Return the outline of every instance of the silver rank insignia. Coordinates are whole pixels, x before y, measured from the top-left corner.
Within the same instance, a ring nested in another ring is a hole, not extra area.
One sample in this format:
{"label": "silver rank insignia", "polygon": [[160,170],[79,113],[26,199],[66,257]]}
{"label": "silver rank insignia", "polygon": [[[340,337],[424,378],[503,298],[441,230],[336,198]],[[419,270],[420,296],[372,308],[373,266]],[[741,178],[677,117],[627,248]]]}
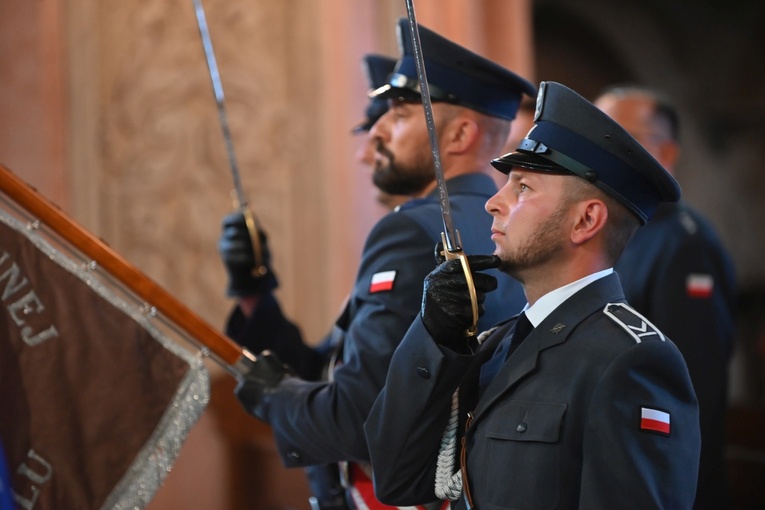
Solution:
{"label": "silver rank insignia", "polygon": [[659,329],[654,326],[651,322],[628,305],[624,303],[608,303],[604,309],[603,312],[631,336],[639,343],[645,340],[655,339],[663,341],[666,339]]}

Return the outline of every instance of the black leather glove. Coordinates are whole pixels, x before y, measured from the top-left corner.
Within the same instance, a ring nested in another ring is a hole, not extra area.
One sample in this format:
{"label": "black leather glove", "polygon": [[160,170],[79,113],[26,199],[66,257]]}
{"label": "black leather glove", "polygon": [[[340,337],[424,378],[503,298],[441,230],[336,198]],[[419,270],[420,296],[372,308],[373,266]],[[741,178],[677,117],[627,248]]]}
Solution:
{"label": "black leather glove", "polygon": [[233,297],[241,297],[254,295],[270,291],[277,287],[278,283],[271,267],[270,253],[265,232],[261,229],[258,230],[263,259],[263,263],[267,270],[263,275],[252,273],[255,269],[255,259],[254,250],[244,216],[240,211],[226,216],[222,223],[222,231],[218,245],[218,249],[227,271],[229,280],[226,295]]}
{"label": "black leather glove", "polygon": [[250,371],[243,376],[239,377],[234,392],[237,398],[247,412],[263,421],[268,422],[269,396],[281,382],[292,375],[288,367],[282,363],[274,353],[267,350],[257,355],[256,359]]}
{"label": "black leather glove", "polygon": [[[425,278],[421,314],[424,326],[436,342],[457,352],[464,353],[470,352],[469,339],[466,332],[473,322],[472,307],[466,279],[460,259],[444,261],[440,242],[436,248],[436,260],[441,263]],[[475,287],[479,308],[479,316],[485,312],[484,304],[485,294],[497,288],[497,278],[479,271],[499,267],[500,259],[492,255],[469,255],[467,257]]]}

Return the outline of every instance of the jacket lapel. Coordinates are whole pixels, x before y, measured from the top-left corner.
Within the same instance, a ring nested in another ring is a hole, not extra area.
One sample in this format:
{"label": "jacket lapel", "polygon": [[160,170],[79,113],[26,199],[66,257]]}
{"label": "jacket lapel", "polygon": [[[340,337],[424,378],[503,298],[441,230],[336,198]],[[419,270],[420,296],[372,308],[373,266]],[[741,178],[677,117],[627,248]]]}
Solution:
{"label": "jacket lapel", "polygon": [[[579,291],[564,302],[549,316],[533,330],[502,367],[486,389],[484,394],[475,407],[473,423],[477,422],[500,397],[513,390],[520,380],[536,369],[540,353],[565,342],[579,323],[592,314],[600,311],[607,303],[625,301],[618,275],[614,273],[592,283]],[[504,335],[511,334],[512,328],[510,332],[505,330]]]}
{"label": "jacket lapel", "polygon": [[[459,387],[459,400],[460,404],[463,409],[472,411],[476,406],[479,387],[480,372],[482,365],[490,359],[498,346],[502,338],[506,335],[508,330],[512,331],[511,327],[514,323],[516,316],[498,325],[490,336],[481,345],[465,375]],[[460,413],[460,426],[464,421],[465,413]]]}

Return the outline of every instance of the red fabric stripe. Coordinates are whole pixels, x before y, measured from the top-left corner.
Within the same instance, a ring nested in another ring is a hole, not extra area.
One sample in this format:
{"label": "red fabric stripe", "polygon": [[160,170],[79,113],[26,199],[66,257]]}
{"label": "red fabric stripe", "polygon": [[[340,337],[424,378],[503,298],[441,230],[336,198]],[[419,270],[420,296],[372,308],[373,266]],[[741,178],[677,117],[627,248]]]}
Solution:
{"label": "red fabric stripe", "polygon": [[364,502],[370,510],[387,510],[396,509],[396,507],[385,505],[378,501],[374,494],[373,483],[369,478],[357,464],[351,463],[349,469],[353,487],[358,490],[359,493]]}
{"label": "red fabric stripe", "polygon": [[[357,490],[369,510],[395,510],[401,508],[399,507],[386,505],[378,501],[374,494],[373,483],[363,470],[356,463],[349,463],[349,472],[353,487]],[[449,508],[449,502],[445,500],[441,506],[441,510],[445,510]],[[421,510],[426,510],[425,507],[419,505],[414,508]]]}
{"label": "red fabric stripe", "polygon": [[688,286],[687,293],[689,297],[698,298],[707,298],[711,297],[712,293],[712,287],[702,287],[698,286],[696,287],[692,286]]}
{"label": "red fabric stripe", "polygon": [[646,430],[651,430],[669,434],[670,432],[670,424],[666,422],[644,418],[641,418],[641,429]]}
{"label": "red fabric stripe", "polygon": [[369,292],[372,293],[382,291],[392,290],[393,286],[393,280],[389,280],[371,284]]}

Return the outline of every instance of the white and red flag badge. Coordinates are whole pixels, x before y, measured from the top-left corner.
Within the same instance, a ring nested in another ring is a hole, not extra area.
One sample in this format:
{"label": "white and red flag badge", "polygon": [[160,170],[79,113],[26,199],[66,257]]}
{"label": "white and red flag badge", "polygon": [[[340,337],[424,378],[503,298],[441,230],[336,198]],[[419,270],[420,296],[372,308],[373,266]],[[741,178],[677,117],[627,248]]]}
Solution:
{"label": "white and red flag badge", "polygon": [[688,296],[692,298],[699,298],[703,299],[711,297],[714,287],[714,280],[712,274],[689,273],[686,279],[686,291]]}
{"label": "white and red flag badge", "polygon": [[386,271],[383,271],[373,274],[370,285],[369,292],[373,293],[392,290],[394,285],[397,271],[395,270],[390,270]]}
{"label": "white and red flag badge", "polygon": [[645,407],[641,407],[641,411],[640,430],[655,432],[668,435],[670,434],[670,414],[664,411],[652,408]]}

